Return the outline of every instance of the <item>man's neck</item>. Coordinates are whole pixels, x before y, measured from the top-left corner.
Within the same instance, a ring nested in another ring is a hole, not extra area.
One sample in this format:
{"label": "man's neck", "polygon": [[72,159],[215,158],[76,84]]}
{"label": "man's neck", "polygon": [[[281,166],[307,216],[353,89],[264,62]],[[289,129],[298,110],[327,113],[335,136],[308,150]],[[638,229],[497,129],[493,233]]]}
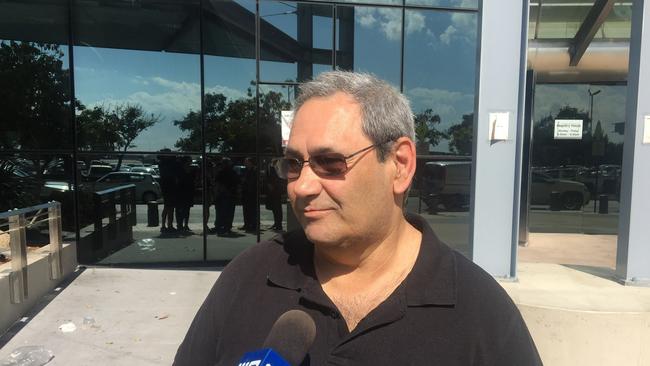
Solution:
{"label": "man's neck", "polygon": [[407,275],[414,263],[418,253],[422,234],[400,215],[392,226],[392,230],[370,242],[359,242],[336,246],[321,247],[316,244],[314,254],[314,265],[321,284],[346,291],[353,291],[357,288],[361,289],[366,288],[371,282],[387,280],[405,271]]}
{"label": "man's neck", "polygon": [[[422,234],[401,216],[392,231],[381,240],[371,244],[363,246],[363,244],[323,248],[315,246],[314,261],[316,273],[323,290],[337,307],[345,320],[349,331],[353,330],[364,317],[389,297],[410,272],[414,265],[419,252]],[[351,257],[356,262],[350,262]],[[346,261],[336,260],[342,258]]]}

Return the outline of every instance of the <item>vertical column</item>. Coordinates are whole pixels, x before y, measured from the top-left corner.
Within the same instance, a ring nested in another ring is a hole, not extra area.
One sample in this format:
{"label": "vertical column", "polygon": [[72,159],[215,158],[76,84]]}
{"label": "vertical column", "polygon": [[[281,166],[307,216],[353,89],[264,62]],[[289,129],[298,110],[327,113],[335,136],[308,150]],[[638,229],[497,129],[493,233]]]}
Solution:
{"label": "vertical column", "polygon": [[650,33],[650,28],[643,22],[650,23],[650,2],[641,0],[634,0],[632,14],[626,117],[622,174],[616,272],[618,277],[627,284],[650,285],[650,223],[650,194],[647,189],[650,185],[650,103]]}
{"label": "vertical column", "polygon": [[523,0],[502,1],[482,1],[479,18],[479,30],[480,48],[479,52],[478,103],[474,124],[474,154],[471,214],[473,218],[471,227],[472,259],[495,277],[514,277],[517,244],[522,138],[523,105],[525,84],[528,9],[528,2]]}

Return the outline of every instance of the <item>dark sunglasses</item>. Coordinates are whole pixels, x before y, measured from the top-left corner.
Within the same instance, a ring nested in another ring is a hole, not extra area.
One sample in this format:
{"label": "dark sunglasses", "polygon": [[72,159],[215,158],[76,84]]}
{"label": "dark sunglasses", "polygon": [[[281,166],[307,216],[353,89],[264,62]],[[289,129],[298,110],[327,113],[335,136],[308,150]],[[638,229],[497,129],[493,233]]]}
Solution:
{"label": "dark sunglasses", "polygon": [[374,144],[346,156],[339,153],[326,153],[312,156],[307,160],[302,160],[294,158],[280,158],[274,161],[274,166],[279,177],[283,179],[293,180],[299,177],[305,163],[309,163],[312,170],[318,175],[322,177],[337,177],[346,173],[349,169],[347,161],[357,155],[372,149],[383,144]]}

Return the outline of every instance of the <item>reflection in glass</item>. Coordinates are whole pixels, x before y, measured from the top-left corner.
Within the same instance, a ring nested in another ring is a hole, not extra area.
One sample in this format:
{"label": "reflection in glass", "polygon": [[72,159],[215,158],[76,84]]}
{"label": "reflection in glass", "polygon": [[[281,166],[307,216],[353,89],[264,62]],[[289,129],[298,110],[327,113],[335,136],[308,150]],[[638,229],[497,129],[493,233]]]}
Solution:
{"label": "reflection in glass", "polygon": [[80,229],[79,260],[84,263],[96,262],[101,264],[128,263],[171,262],[201,260],[203,244],[202,233],[202,177],[200,156],[174,155],[165,150],[158,154],[120,155],[80,155],[80,159],[87,169],[81,170],[79,193]]}
{"label": "reflection in glass", "polygon": [[[75,241],[75,221],[73,191],[73,160],[71,155],[29,154],[21,154],[19,155],[0,155],[0,212],[6,211],[18,208],[24,208],[52,201],[57,201],[61,203],[63,240],[67,242]],[[42,242],[41,238],[47,238],[48,225],[45,223],[34,228],[32,232],[28,231],[27,236],[28,242],[39,243],[43,245],[50,242]]]}
{"label": "reflection in glass", "polygon": [[207,259],[212,260],[230,260],[242,251],[257,242],[258,214],[259,208],[257,198],[258,171],[255,157],[251,155],[242,157],[209,156],[206,167],[206,200],[208,207],[205,221],[208,228],[207,249]]}
{"label": "reflection in glass", "polygon": [[437,7],[435,6],[453,8],[474,9],[478,9],[478,0],[406,0],[406,5],[417,5],[428,6]]}
{"label": "reflection in glass", "polygon": [[355,7],[339,6],[337,10],[337,68],[344,70],[352,70],[362,72],[370,72],[398,87],[400,83],[400,77],[402,18],[402,10],[391,8],[379,8],[359,6]]}
{"label": "reflection in glass", "polygon": [[[616,85],[565,84],[561,85],[536,85],[532,151],[532,165],[530,193],[531,214],[530,219],[530,229],[534,232],[562,232],[616,234],[618,230],[618,220],[625,112],[625,100],[626,86]],[[575,120],[582,126],[582,135],[569,139],[558,138],[555,133],[558,120]]]}
{"label": "reflection in glass", "polygon": [[282,141],[281,126],[281,117],[282,111],[288,111],[292,110],[292,104],[295,98],[297,90],[297,85],[260,85],[259,122],[259,151],[264,154],[277,156],[283,154],[281,146]]}
{"label": "reflection in glass", "polygon": [[[309,79],[313,76],[316,65],[332,65],[332,54],[331,37],[333,25],[331,20],[332,14],[332,7],[328,5],[280,2],[265,0],[260,2],[260,47],[261,51],[260,70],[260,79],[269,82],[301,81]],[[322,46],[327,48],[316,48]]]}
{"label": "reflection in glass", "polygon": [[72,127],[70,121],[70,76],[67,51],[68,33],[67,15],[68,11],[65,2],[50,0],[32,2],[12,0],[0,2],[0,111],[0,150],[72,150]]}
{"label": "reflection in glass", "polygon": [[[203,132],[205,139],[205,148],[208,153],[255,153],[256,129],[255,100],[255,89],[254,84],[256,79],[255,52],[255,1],[218,1],[204,2],[204,31],[203,35],[205,51],[204,62],[205,94],[204,100],[205,114],[205,128]],[[178,140],[176,146],[184,151],[201,150],[201,113],[189,112],[179,122],[179,127],[184,131],[189,132],[188,136]]]}
{"label": "reflection in glass", "polygon": [[407,210],[421,213],[432,225],[442,239],[467,256],[471,251],[469,244],[469,207],[471,187],[471,162],[473,130],[476,58],[476,14],[406,10],[406,24],[404,66],[404,90],[411,103],[415,116],[416,148],[419,157],[414,186]]}
{"label": "reflection in glass", "polygon": [[70,122],[70,74],[67,62],[66,47],[55,44],[4,40],[0,39],[0,111],[0,150],[35,150],[39,149],[56,150],[72,150],[72,130]]}
{"label": "reflection in glass", "polygon": [[118,1],[109,3],[75,2],[73,6],[75,37],[75,91],[79,103],[77,108],[79,149],[98,151],[156,151],[162,148],[178,149],[176,143],[179,138],[187,136],[188,132],[179,128],[179,121],[190,112],[200,113],[199,26],[199,15],[198,1],[180,3],[175,1],[149,2],[144,6],[127,1]]}
{"label": "reflection in glass", "polygon": [[287,181],[280,178],[272,166],[273,156],[265,156],[261,158],[260,179],[262,183],[260,200],[261,204],[260,210],[261,218],[260,227],[261,225],[260,240],[268,240],[285,230],[293,230],[298,228],[297,222],[293,227],[288,226],[288,221],[293,215],[290,205],[288,204],[286,192]]}

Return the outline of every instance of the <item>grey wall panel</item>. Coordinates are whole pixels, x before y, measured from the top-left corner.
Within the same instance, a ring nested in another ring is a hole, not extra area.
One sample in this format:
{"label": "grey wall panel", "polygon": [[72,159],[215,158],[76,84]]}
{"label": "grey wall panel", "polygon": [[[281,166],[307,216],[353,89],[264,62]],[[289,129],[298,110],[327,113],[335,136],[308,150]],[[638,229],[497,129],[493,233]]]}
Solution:
{"label": "grey wall panel", "polygon": [[[499,277],[510,277],[514,275],[514,259],[512,254],[517,242],[518,209],[520,188],[519,177],[521,142],[519,127],[523,116],[523,96],[525,77],[526,53],[521,51],[526,49],[526,28],[521,26],[527,21],[527,2],[520,0],[483,1],[481,5],[480,24],[480,59],[477,115],[474,128],[474,160],[473,175],[474,179],[472,207],[473,221],[471,232],[473,244],[473,260],[494,276]],[[496,142],[489,138],[489,116],[490,112],[509,112],[508,139]]]}
{"label": "grey wall panel", "polygon": [[632,16],[632,27],[630,45],[630,59],[626,113],[626,121],[621,190],[621,206],[617,252],[617,275],[625,282],[631,284],[650,285],[650,224],[650,194],[647,190],[650,186],[650,143],[643,143],[644,125],[645,116],[650,116],[650,26],[650,1],[636,0],[633,5]]}

